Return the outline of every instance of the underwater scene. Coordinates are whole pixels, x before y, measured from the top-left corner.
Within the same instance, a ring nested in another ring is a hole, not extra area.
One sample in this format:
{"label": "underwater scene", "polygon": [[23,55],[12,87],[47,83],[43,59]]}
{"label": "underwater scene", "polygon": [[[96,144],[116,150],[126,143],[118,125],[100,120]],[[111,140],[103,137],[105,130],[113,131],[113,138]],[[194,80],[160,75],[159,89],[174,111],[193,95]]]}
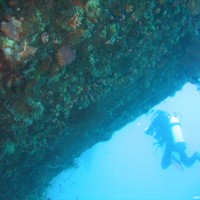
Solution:
{"label": "underwater scene", "polygon": [[0,200],[129,200],[153,200],[172,199],[179,200],[200,199],[199,174],[200,147],[199,142],[199,118],[200,64],[200,0],[0,0]]}
{"label": "underwater scene", "polygon": [[[114,133],[113,137],[109,141],[99,143],[82,154],[76,161],[76,167],[66,170],[61,173],[51,181],[46,194],[49,200],[139,200],[187,200],[200,199],[200,162],[196,161],[192,166],[186,167],[181,163],[171,160],[170,166],[166,169],[162,169],[161,164],[164,148],[154,145],[155,139],[145,134],[145,129],[151,124],[151,113],[147,113],[127,125]],[[181,117],[181,123],[185,141],[187,145],[186,152],[190,158],[195,151],[200,151],[200,141],[199,124],[200,114],[199,110],[200,94],[192,84],[185,84],[181,91],[177,92],[174,97],[168,98],[153,108],[153,110],[161,109],[169,113],[177,112]]]}

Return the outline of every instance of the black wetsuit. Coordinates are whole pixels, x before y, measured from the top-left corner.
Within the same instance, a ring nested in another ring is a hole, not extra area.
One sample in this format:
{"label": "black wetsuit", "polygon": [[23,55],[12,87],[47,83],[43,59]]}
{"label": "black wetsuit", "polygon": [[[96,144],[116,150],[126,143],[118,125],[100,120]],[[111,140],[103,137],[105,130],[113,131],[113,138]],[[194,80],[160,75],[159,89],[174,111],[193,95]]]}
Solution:
{"label": "black wetsuit", "polygon": [[157,111],[153,119],[152,123],[148,129],[146,130],[146,134],[153,135],[155,132],[155,134],[154,138],[157,139],[159,144],[162,145],[165,143],[166,143],[165,150],[163,156],[161,165],[163,169],[166,169],[171,163],[172,153],[175,152],[179,153],[180,159],[180,160],[184,165],[188,167],[194,164],[197,159],[196,153],[193,154],[192,157],[189,158],[185,152],[186,148],[186,144],[183,142],[178,143],[174,144],[172,136],[171,127],[169,120],[170,114],[167,113],[159,110],[160,111]]}

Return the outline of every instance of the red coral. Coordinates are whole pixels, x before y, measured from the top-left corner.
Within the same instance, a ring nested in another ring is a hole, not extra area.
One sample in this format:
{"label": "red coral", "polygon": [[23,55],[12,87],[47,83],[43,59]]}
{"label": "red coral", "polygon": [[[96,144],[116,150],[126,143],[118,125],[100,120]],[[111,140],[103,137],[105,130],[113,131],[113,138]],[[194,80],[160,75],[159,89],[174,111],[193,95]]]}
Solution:
{"label": "red coral", "polygon": [[0,72],[3,72],[10,71],[11,67],[11,63],[7,60],[5,58],[4,52],[2,48],[0,48]]}
{"label": "red coral", "polygon": [[87,0],[84,2],[80,0],[74,0],[73,2],[76,6],[83,7],[81,8],[86,9],[86,7],[88,0]]}
{"label": "red coral", "polygon": [[7,59],[4,54],[4,52],[2,48],[0,48],[0,70],[1,76],[0,83],[5,90],[10,89],[14,92],[18,90],[22,90],[24,88],[25,80],[23,76],[23,75],[20,74],[20,72],[14,69],[14,66],[11,60]]}
{"label": "red coral", "polygon": [[59,50],[57,56],[59,65],[62,66],[67,65],[74,61],[76,57],[75,52],[71,50],[70,46],[63,45]]}
{"label": "red coral", "polygon": [[15,19],[15,17],[11,17],[9,22],[2,22],[1,25],[1,29],[7,37],[16,41],[20,41],[21,39],[22,29],[22,25],[21,21]]}

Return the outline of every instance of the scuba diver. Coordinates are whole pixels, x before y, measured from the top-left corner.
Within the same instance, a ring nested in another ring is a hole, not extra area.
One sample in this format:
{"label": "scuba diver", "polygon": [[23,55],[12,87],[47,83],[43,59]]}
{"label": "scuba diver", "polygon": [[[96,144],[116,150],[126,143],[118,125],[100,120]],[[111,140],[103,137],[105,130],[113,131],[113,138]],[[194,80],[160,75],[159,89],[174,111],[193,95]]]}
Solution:
{"label": "scuba diver", "polygon": [[[157,110],[153,116],[151,125],[146,129],[145,133],[148,135],[152,135],[158,141],[154,144],[156,144],[160,146],[166,145],[161,164],[162,168],[165,169],[170,165],[173,160],[177,163],[181,164],[182,165],[183,164],[188,167],[194,164],[197,160],[200,161],[200,153],[196,152],[189,158],[185,152],[186,148],[186,144],[184,140],[182,131],[180,121],[177,114],[174,113],[172,114],[167,113],[161,110]],[[179,155],[179,159],[178,159],[174,157],[174,153],[178,153]]]}

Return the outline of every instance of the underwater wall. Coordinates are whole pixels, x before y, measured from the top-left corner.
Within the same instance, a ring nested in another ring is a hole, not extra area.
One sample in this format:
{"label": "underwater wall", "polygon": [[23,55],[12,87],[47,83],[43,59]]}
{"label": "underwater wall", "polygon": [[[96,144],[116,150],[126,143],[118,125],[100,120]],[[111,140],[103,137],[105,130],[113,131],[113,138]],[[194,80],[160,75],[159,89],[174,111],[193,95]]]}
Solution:
{"label": "underwater wall", "polygon": [[35,200],[41,198],[50,179],[64,169],[73,166],[74,160],[84,151],[100,141],[108,140],[116,130],[150,110],[153,106],[167,97],[171,96],[187,82],[199,84],[200,72],[200,1],[195,0],[75,0],[0,0],[0,200]]}

